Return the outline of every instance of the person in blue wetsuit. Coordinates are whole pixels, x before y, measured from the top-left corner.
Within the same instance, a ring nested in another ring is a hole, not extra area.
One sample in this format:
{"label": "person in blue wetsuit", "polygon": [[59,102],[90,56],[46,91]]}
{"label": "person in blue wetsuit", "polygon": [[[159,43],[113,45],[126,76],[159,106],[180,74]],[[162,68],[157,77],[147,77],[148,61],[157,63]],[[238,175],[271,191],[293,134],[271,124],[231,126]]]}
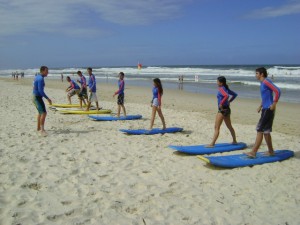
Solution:
{"label": "person in blue wetsuit", "polygon": [[50,105],[52,105],[52,101],[51,100],[46,94],[44,91],[44,88],[45,84],[44,79],[48,74],[48,69],[45,65],[40,68],[40,73],[35,76],[33,84],[33,102],[35,105],[38,111],[37,122],[37,131],[41,133],[42,136],[47,136],[47,134],[44,128],[45,122],[45,121],[47,114],[46,108],[44,103],[43,98],[47,99]]}
{"label": "person in blue wetsuit", "polygon": [[89,92],[90,92],[88,100],[88,105],[86,111],[89,111],[91,104],[92,101],[96,102],[97,111],[98,110],[102,109],[100,107],[99,109],[98,99],[96,93],[96,80],[95,76],[92,72],[92,68],[88,67],[90,68],[87,68],[87,71],[89,75],[89,82],[88,80]]}
{"label": "person in blue wetsuit", "polygon": [[66,79],[68,83],[69,81],[70,85],[66,90],[67,94],[68,92],[67,97],[70,105],[71,103],[71,97],[75,95],[76,94],[79,98],[80,89],[79,85],[68,76],[67,75]]}
{"label": "person in blue wetsuit", "polygon": [[161,101],[163,93],[163,88],[161,82],[159,78],[155,78],[153,81],[153,88],[152,90],[153,94],[153,98],[151,104],[152,109],[152,113],[150,125],[150,130],[154,129],[153,128],[155,117],[157,112],[160,118],[163,125],[163,129],[166,129],[166,126],[164,117],[161,109],[162,103]]}
{"label": "person in blue wetsuit", "polygon": [[119,78],[118,85],[119,89],[114,93],[113,97],[118,94],[118,101],[117,99],[118,108],[117,117],[120,117],[120,113],[121,109],[122,108],[124,116],[126,117],[126,110],[124,104],[124,93],[125,85],[124,78],[125,74],[122,72],[119,73]]}
{"label": "person in blue wetsuit", "polygon": [[[237,95],[234,91],[230,90],[226,82],[226,78],[223,76],[221,76],[217,78],[218,91],[217,95],[218,103],[218,112],[216,116],[215,125],[215,129],[213,138],[211,143],[205,147],[214,147],[215,143],[218,138],[221,125],[223,121],[223,119],[225,123],[231,134],[233,140],[232,143],[235,144],[237,143],[236,138],[235,131],[233,127],[232,127],[230,115],[231,113],[230,104],[237,96]],[[229,96],[231,96],[230,100]]]}
{"label": "person in blue wetsuit", "polygon": [[[273,148],[271,134],[272,130],[272,126],[275,114],[276,105],[279,100],[281,93],[280,89],[269,79],[266,77],[268,76],[267,71],[264,67],[256,68],[256,79],[260,81],[260,89],[262,101],[260,105],[257,110],[258,113],[261,112],[261,117],[258,123],[256,128],[257,132],[256,140],[254,145],[252,151],[245,153],[251,158],[255,158],[258,150],[261,144],[264,137],[268,147],[268,151],[264,154],[270,156],[274,155],[274,150]],[[275,93],[275,97],[273,97],[273,92]]]}
{"label": "person in blue wetsuit", "polygon": [[83,75],[81,71],[77,71],[77,74],[79,77],[81,79],[76,81],[81,84],[80,92],[78,96],[79,96],[80,104],[80,108],[82,108],[82,101],[86,107],[87,100],[88,102],[87,92],[87,88],[86,79],[84,75]]}

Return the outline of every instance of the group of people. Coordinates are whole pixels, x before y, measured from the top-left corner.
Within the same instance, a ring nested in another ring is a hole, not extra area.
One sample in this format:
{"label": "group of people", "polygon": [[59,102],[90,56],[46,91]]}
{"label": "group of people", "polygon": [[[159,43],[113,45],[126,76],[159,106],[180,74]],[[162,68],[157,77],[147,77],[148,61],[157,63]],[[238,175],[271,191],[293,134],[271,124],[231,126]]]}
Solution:
{"label": "group of people", "polygon": [[22,78],[24,78],[25,74],[24,72],[20,72],[20,74],[17,70],[16,72],[12,72],[12,77],[14,80],[18,80],[19,76]]}
{"label": "group of people", "polygon": [[[280,90],[268,77],[267,71],[264,67],[256,68],[256,79],[261,82],[260,89],[262,100],[257,112],[261,112],[261,117],[257,125],[257,134],[255,143],[252,151],[245,153],[251,158],[255,158],[258,150],[264,137],[268,147],[267,155],[274,155],[274,150],[272,144],[272,140],[271,135],[276,106],[281,94]],[[210,148],[214,147],[219,135],[221,124],[224,121],[231,134],[233,140],[232,145],[237,143],[235,131],[232,125],[230,116],[231,114],[230,104],[238,95],[228,87],[225,76],[218,76],[217,81],[218,91],[217,95],[218,105],[218,110],[215,121],[214,135],[210,144],[205,147]],[[96,93],[96,81],[95,76],[92,72],[92,68],[87,68],[87,72],[89,76],[88,84],[86,83],[86,79],[80,70],[76,73],[79,77],[77,83],[69,77],[66,78],[70,85],[66,90],[68,93],[69,104],[71,104],[71,96],[78,95],[80,102],[80,106],[82,109],[82,102],[87,105],[86,110],[90,111],[91,101],[96,103],[97,110],[100,110]],[[43,136],[47,135],[44,128],[45,120],[47,114],[43,98],[47,99],[50,105],[52,104],[51,99],[45,94],[44,89],[45,84],[44,79],[48,74],[48,69],[45,65],[40,68],[40,73],[35,77],[33,85],[33,101],[38,111],[37,124],[37,129]],[[162,101],[163,89],[161,81],[158,77],[153,80],[153,97],[151,102],[152,112],[149,130],[153,129],[154,121],[157,113],[161,120],[164,129],[166,129],[166,125],[164,116],[162,112]],[[117,117],[120,117],[121,108],[125,117],[126,115],[126,109],[124,105],[124,97],[125,83],[124,79],[125,75],[122,71],[119,74],[118,86],[118,90],[114,92],[113,97],[118,95],[117,102],[118,106]],[[89,97],[87,94],[87,85],[89,88]],[[273,93],[275,93],[275,97],[273,99]],[[81,86],[79,88],[78,82]]]}

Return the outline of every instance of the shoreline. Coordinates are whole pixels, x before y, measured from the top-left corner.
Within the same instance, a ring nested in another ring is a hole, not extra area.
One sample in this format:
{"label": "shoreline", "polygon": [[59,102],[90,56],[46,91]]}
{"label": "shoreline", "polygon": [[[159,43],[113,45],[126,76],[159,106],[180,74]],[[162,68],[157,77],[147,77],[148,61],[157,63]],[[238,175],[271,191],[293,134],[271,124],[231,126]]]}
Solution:
{"label": "shoreline", "polygon": [[[163,108],[174,109],[180,111],[184,114],[190,112],[198,112],[210,121],[214,121],[217,110],[217,100],[215,95],[211,94],[193,93],[183,90],[165,88],[166,90],[163,99]],[[279,101],[277,105],[275,118],[273,126],[273,131],[294,136],[300,136],[300,131],[299,127],[300,122],[300,118],[296,116],[300,110],[300,103],[283,102]],[[261,99],[255,99],[239,98],[239,95],[231,105],[232,113],[231,117],[233,125],[236,124],[252,125],[254,133],[255,131],[256,125],[261,115],[255,111],[260,103]],[[129,85],[126,82],[125,91],[125,107],[127,103],[149,104],[152,98],[152,82],[149,80],[149,87],[145,88],[145,87]],[[99,104],[101,105],[101,101],[107,101],[114,102],[117,100],[112,97],[113,92],[117,90],[117,79],[115,85],[109,83],[101,82],[97,82]],[[46,85],[45,90],[48,88],[52,88],[60,90],[65,90],[68,86],[66,81],[63,82],[59,79],[46,79],[45,80]],[[33,78],[25,78],[18,81],[6,78],[0,78],[0,81],[5,81],[23,85],[31,86]],[[76,97],[72,97],[73,101],[77,101]],[[65,102],[67,102],[67,98],[65,96]],[[134,97],[138,94],[138,98]]]}

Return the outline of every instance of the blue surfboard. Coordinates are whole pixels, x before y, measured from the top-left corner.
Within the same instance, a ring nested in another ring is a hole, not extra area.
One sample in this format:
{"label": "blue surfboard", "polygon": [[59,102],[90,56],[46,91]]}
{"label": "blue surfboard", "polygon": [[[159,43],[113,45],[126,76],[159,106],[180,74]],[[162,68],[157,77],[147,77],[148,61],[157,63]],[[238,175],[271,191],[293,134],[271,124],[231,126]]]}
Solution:
{"label": "blue surfboard", "polygon": [[109,121],[126,120],[134,120],[141,119],[142,117],[142,115],[130,115],[117,117],[109,116],[94,116],[90,115],[89,118],[90,118],[97,121]]}
{"label": "blue surfboard", "polygon": [[240,142],[236,144],[228,143],[224,143],[214,144],[216,145],[212,148],[209,148],[205,147],[206,145],[185,146],[179,146],[169,145],[169,147],[173,149],[183,153],[195,155],[210,154],[216,153],[227,152],[236,150],[240,150],[246,148],[247,146],[245,143],[241,142]]}
{"label": "blue surfboard", "polygon": [[242,154],[223,156],[212,156],[208,157],[200,156],[196,156],[200,159],[215,166],[229,168],[241,167],[257,165],[266,163],[270,163],[280,161],[282,161],[294,156],[294,152],[289,150],[276,150],[274,156],[265,156],[263,152],[257,153],[256,158],[249,158],[246,154]]}
{"label": "blue surfboard", "polygon": [[120,129],[120,131],[128,134],[135,135],[147,135],[160,134],[171,133],[180,132],[184,129],[183,128],[175,127],[170,127],[165,129],[155,128],[151,130],[141,129],[134,130]]}

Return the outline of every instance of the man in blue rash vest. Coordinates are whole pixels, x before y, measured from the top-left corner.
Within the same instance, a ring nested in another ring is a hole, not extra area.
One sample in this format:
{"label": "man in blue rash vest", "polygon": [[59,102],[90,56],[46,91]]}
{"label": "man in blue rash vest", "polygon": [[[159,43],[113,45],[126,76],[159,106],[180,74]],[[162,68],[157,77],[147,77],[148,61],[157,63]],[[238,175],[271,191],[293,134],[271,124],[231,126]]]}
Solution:
{"label": "man in blue rash vest", "polygon": [[70,85],[66,90],[67,94],[68,92],[67,96],[69,103],[70,105],[71,103],[71,97],[75,95],[76,94],[79,98],[80,88],[76,82],[72,80],[68,75],[66,79],[70,84]]}
{"label": "man in blue rash vest", "polygon": [[82,101],[86,107],[87,102],[85,101],[88,101],[87,92],[87,88],[86,79],[84,75],[83,75],[81,71],[77,71],[77,74],[79,77],[81,79],[76,81],[81,84],[80,93],[79,92],[80,104],[80,108],[82,108]]}
{"label": "man in blue rash vest", "polygon": [[87,67],[87,71],[89,75],[89,82],[88,80],[89,92],[90,92],[88,100],[88,105],[86,111],[89,111],[91,104],[92,101],[95,101],[96,103],[97,110],[100,110],[97,97],[96,92],[96,80],[95,76],[92,72],[92,68],[89,67],[88,69]]}
{"label": "man in blue rash vest", "polygon": [[37,122],[37,130],[39,133],[40,131],[42,136],[47,136],[47,134],[44,128],[45,121],[47,114],[46,108],[43,99],[43,97],[47,99],[51,106],[52,102],[50,98],[45,94],[44,89],[45,84],[44,79],[48,74],[48,67],[44,66],[41,66],[40,71],[40,73],[36,75],[33,84],[33,102],[35,105],[38,111]]}
{"label": "man in blue rash vest", "polygon": [[[268,147],[268,151],[264,154],[270,156],[274,155],[274,150],[272,144],[272,140],[271,136],[273,120],[274,120],[276,106],[281,94],[281,92],[279,88],[273,84],[273,82],[266,77],[268,76],[267,71],[264,67],[256,68],[256,78],[261,82],[260,87],[261,96],[262,100],[261,104],[257,110],[258,113],[261,112],[261,117],[257,125],[257,134],[255,143],[251,151],[245,154],[250,158],[255,158],[258,150],[261,144],[264,137]],[[275,93],[275,97],[273,99],[273,92]]]}
{"label": "man in blue rash vest", "polygon": [[125,74],[122,72],[119,73],[119,78],[118,85],[119,89],[114,93],[113,97],[118,94],[118,101],[117,99],[118,108],[117,117],[120,117],[120,113],[121,109],[122,108],[124,116],[126,117],[126,110],[124,104],[124,93],[125,85],[124,78]]}

